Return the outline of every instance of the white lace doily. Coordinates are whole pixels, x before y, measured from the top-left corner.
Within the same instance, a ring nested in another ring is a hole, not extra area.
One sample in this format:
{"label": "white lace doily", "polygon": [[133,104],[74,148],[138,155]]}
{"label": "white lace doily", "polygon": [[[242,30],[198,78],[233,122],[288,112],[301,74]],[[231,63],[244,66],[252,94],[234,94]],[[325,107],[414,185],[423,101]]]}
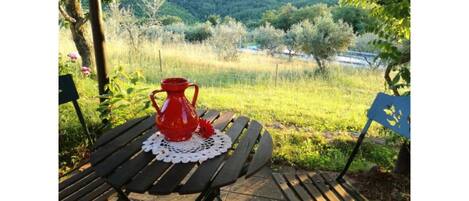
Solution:
{"label": "white lace doily", "polygon": [[143,142],[142,149],[146,152],[152,151],[156,158],[156,160],[167,162],[177,163],[202,162],[208,159],[212,158],[225,152],[232,146],[231,138],[229,136],[216,129],[215,130],[215,134],[206,139],[205,139],[194,132],[190,140],[179,142],[172,142],[165,140],[164,135],[159,132],[159,131],[155,133]]}

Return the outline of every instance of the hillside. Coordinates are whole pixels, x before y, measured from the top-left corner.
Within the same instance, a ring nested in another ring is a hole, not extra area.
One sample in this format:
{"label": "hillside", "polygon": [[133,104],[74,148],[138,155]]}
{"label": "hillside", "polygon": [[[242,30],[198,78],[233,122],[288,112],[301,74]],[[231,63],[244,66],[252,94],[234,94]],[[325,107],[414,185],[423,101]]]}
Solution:
{"label": "hillside", "polygon": [[[258,22],[264,11],[277,8],[287,3],[291,3],[297,7],[301,7],[318,3],[325,3],[330,5],[337,4],[338,0],[255,0],[257,1],[249,0],[235,0],[237,1],[229,0],[167,0],[160,10],[160,15],[170,15],[177,16],[184,20],[187,23],[192,23],[198,21],[205,21],[207,17],[213,14],[220,15],[221,17],[230,16],[235,18],[246,24],[254,24]],[[142,16],[141,12],[135,4],[139,1],[131,0],[121,0],[121,4],[124,6],[128,6],[133,8],[137,16]]]}

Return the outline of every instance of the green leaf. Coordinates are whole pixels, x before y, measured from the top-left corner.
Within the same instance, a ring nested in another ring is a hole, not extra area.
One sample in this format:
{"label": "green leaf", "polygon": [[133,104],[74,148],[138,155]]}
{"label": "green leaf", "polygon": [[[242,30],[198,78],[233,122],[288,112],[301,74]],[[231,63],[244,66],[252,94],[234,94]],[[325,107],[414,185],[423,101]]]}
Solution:
{"label": "green leaf", "polygon": [[127,89],[127,94],[131,94],[134,90],[134,88],[132,87],[128,88]]}

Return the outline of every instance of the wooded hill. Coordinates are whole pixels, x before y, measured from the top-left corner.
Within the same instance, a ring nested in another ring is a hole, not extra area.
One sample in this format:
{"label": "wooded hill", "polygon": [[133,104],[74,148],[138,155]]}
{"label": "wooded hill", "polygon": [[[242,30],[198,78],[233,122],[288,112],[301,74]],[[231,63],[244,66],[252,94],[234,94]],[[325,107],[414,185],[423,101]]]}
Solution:
{"label": "wooded hill", "polygon": [[[180,17],[184,22],[189,23],[200,22],[204,21],[211,15],[230,16],[248,25],[253,25],[258,23],[266,10],[275,9],[285,4],[290,3],[296,7],[302,7],[319,3],[324,3],[330,5],[336,5],[339,0],[167,0],[160,9],[159,15],[171,15]],[[134,10],[134,14],[140,18],[143,14],[135,4],[138,3],[138,0],[121,0],[120,2],[122,6],[130,7]]]}

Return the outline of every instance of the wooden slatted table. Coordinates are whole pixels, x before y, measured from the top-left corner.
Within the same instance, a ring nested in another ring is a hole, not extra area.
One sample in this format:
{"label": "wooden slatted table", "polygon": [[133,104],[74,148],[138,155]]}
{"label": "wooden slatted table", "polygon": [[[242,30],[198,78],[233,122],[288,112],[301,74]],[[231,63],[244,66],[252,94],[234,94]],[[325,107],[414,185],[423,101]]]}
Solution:
{"label": "wooden slatted table", "polygon": [[201,193],[196,200],[212,200],[220,195],[220,187],[234,183],[239,178],[243,176],[247,177],[251,176],[265,166],[270,161],[272,154],[272,139],[268,131],[264,129],[260,123],[243,116],[236,117],[232,112],[221,113],[214,110],[196,110],[199,116],[212,122],[214,128],[221,130],[232,139],[233,145],[228,152],[201,163],[183,163],[175,164],[156,161],[154,155],[150,152],[143,152],[141,148],[142,142],[154,133],[157,129],[154,122],[155,116],[151,116],[133,120],[115,128],[98,139],[96,143],[98,147],[91,155],[90,161],[97,175],[116,190],[121,199],[128,200],[127,196],[130,192],[143,193],[147,192],[154,195],[164,195],[176,192],[182,194]]}

